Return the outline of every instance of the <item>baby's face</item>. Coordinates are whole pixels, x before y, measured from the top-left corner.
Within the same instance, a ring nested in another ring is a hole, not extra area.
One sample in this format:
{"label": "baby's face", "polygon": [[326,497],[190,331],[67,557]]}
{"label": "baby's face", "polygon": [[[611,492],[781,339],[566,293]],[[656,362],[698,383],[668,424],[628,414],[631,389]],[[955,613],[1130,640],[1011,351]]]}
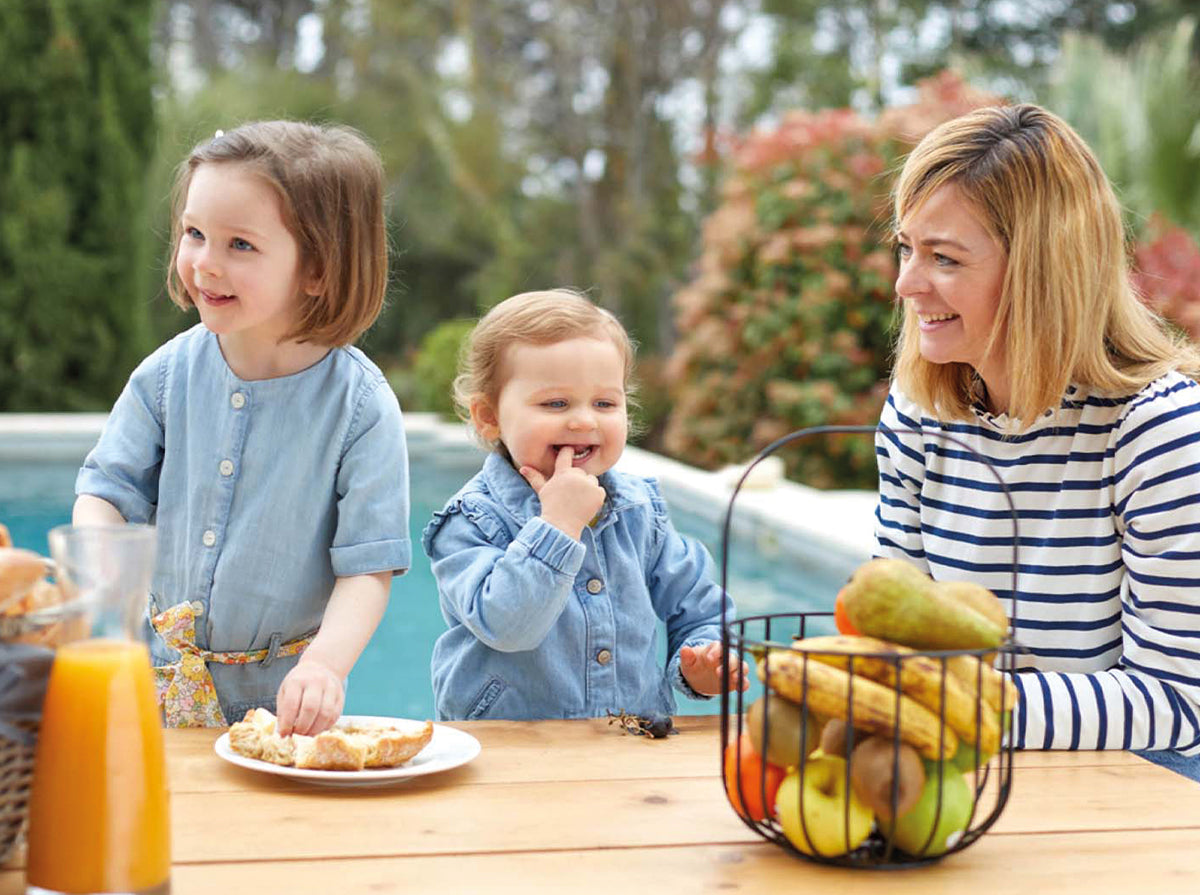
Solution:
{"label": "baby's face", "polygon": [[624,360],[615,342],[604,338],[576,338],[545,345],[517,343],[506,349],[501,371],[504,381],[494,412],[483,415],[495,420],[494,426],[480,426],[482,436],[503,441],[517,467],[530,466],[548,478],[554,473],[556,456],[564,445],[574,449],[574,465],[595,476],[605,472],[618,461],[626,442],[628,423],[624,384]]}

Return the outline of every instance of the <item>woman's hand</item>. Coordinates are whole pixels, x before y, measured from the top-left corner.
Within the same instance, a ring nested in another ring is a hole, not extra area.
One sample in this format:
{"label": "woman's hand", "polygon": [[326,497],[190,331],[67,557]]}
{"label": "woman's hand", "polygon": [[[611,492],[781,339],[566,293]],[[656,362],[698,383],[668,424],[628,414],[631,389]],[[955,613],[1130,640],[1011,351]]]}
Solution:
{"label": "woman's hand", "polygon": [[[724,660],[721,642],[713,641],[700,647],[683,646],[680,650],[680,667],[684,678],[695,692],[705,695],[718,695],[721,691],[722,664]],[[742,660],[737,667],[730,666],[730,690],[746,690],[749,686],[749,666]]]}
{"label": "woman's hand", "polygon": [[282,737],[294,733],[313,736],[332,727],[341,714],[345,696],[342,678],[332,669],[318,659],[304,655],[282,681],[277,696],[277,731]]}
{"label": "woman's hand", "polygon": [[592,520],[603,505],[606,495],[596,477],[572,465],[574,452],[571,446],[563,446],[557,455],[553,474],[548,480],[536,469],[526,466],[521,467],[519,471],[538,495],[541,505],[541,517],[574,539],[579,540],[583,528]]}

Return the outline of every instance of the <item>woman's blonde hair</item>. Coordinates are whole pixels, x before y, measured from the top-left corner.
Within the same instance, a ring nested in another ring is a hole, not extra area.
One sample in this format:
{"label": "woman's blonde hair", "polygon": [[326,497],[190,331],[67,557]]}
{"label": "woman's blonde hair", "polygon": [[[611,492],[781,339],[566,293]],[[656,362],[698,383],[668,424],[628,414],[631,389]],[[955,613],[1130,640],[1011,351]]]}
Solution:
{"label": "woman's blonde hair", "polygon": [[503,363],[506,349],[516,344],[545,345],[576,338],[612,339],[623,360],[626,398],[630,401],[635,390],[633,380],[635,346],[623,326],[612,313],[598,306],[581,293],[564,288],[516,294],[495,305],[480,319],[463,345],[459,360],[459,371],[453,383],[453,396],[457,412],[464,421],[471,423],[471,403],[481,399],[495,406],[504,383]]}
{"label": "woman's blonde hair", "polygon": [[[1200,371],[1200,350],[1172,332],[1140,301],[1133,288],[1120,206],[1110,183],[1087,145],[1064,120],[1037,106],[1024,104],[980,109],[945,123],[930,132],[908,156],[893,192],[895,229],[938,189],[953,184],[1008,255],[996,316],[987,351],[1004,342],[1010,390],[1008,416],[1026,425],[1048,410],[1057,410],[1070,383],[1110,394],[1128,394],[1174,369],[1192,375]],[[979,387],[975,371],[965,363],[935,364],[921,357],[915,312],[906,309],[898,341],[894,378],[907,394],[935,416],[952,419],[968,418]]]}
{"label": "woman's blonde hair", "polygon": [[182,232],[181,217],[194,172],[200,165],[239,164],[256,174],[277,193],[284,224],[298,243],[303,274],[317,283],[317,295],[304,295],[301,316],[295,330],[283,338],[334,346],[351,344],[372,325],[382,308],[387,285],[387,249],[384,216],[384,172],[378,153],[353,128],[288,121],[250,122],[198,144],[178,169],[173,193],[172,252],[166,287],[173,302],[186,310],[194,305],[175,269]]}

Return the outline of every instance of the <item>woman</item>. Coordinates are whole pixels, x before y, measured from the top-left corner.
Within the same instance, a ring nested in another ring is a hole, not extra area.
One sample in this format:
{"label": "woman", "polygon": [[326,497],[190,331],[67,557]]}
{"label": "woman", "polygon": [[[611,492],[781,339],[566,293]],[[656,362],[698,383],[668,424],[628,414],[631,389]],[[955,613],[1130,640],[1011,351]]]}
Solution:
{"label": "woman", "polygon": [[[1018,657],[1016,680],[1023,699],[1013,719],[1016,745],[1023,748],[1155,750],[1154,758],[1200,780],[1200,685],[1200,384],[1200,351],[1172,334],[1139,300],[1131,286],[1119,204],[1093,153],[1065,122],[1035,105],[981,109],[933,130],[908,157],[894,191],[899,267],[896,291],[904,309],[896,366],[877,439],[881,483],[876,528],[879,555],[908,558],[939,580],[972,579],[993,589],[1005,602],[1012,598],[1013,521],[1004,496],[983,458],[991,462],[1012,493],[1019,521],[1019,579],[1011,611],[1016,639],[1029,650]],[[948,434],[972,447],[973,453],[939,435]]]}

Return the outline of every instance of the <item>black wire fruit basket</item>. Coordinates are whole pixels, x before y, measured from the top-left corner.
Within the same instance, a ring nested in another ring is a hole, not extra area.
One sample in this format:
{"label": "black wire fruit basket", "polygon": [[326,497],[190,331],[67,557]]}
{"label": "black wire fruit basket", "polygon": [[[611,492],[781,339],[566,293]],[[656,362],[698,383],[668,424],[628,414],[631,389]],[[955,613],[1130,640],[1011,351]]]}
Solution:
{"label": "black wire fruit basket", "polygon": [[[755,832],[801,858],[825,864],[890,870],[925,865],[971,846],[997,821],[1011,793],[1014,745],[1009,732],[1017,691],[1010,678],[1020,648],[1007,631],[1015,630],[1018,574],[1018,518],[1009,490],[993,465],[962,441],[946,433],[880,426],[821,426],[794,431],[764,448],[745,469],[729,497],[721,539],[721,587],[727,594],[733,512],[737,497],[754,466],[785,446],[815,435],[909,433],[940,438],[972,453],[999,483],[1013,520],[1012,576],[1011,607],[1000,643],[959,649],[956,644],[904,646],[851,632],[827,637],[835,611],[804,611],[722,619],[722,645],[726,655],[743,655],[763,684],[761,696],[748,706],[744,691],[729,691],[729,667],[722,674],[720,762],[725,789],[734,812]],[[870,563],[903,563],[878,558]]]}

